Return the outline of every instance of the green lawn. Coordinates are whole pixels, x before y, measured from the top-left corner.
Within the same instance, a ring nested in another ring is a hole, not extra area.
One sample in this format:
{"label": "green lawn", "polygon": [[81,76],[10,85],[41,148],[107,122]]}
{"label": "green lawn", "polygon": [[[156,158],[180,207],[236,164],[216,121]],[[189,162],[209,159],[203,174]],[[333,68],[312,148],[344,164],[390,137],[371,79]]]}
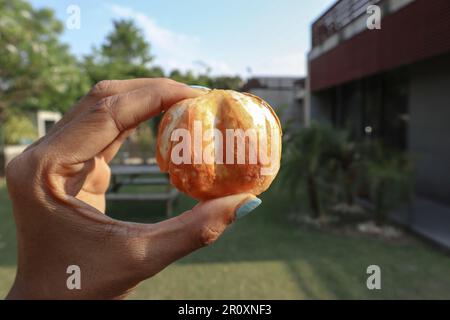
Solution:
{"label": "green lawn", "polygon": [[[138,299],[323,299],[341,299],[362,298],[366,299],[395,298],[450,298],[450,257],[418,241],[408,241],[396,244],[362,236],[340,236],[311,229],[300,228],[285,219],[286,199],[278,195],[267,193],[263,198],[263,204],[254,212],[232,226],[215,244],[179,261],[151,279],[144,282],[132,297]],[[14,279],[16,247],[11,210],[4,186],[0,181],[0,297],[4,297]],[[155,221],[163,218],[163,205],[144,204],[109,204],[109,212],[117,218],[139,221]],[[366,267],[372,264],[380,265],[382,272],[382,290],[369,291],[366,287]],[[191,206],[194,202],[184,197],[178,202],[177,211],[181,211]]]}

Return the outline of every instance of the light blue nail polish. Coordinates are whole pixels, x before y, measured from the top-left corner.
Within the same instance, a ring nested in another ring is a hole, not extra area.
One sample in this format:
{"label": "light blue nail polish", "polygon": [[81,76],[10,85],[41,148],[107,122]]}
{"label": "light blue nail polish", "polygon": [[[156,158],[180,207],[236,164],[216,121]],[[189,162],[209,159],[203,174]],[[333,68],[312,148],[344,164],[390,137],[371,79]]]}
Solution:
{"label": "light blue nail polish", "polygon": [[259,198],[254,198],[252,199],[247,201],[240,206],[236,212],[236,217],[237,219],[241,218],[245,216],[259,206],[262,202]]}
{"label": "light blue nail polish", "polygon": [[198,85],[190,85],[191,88],[203,90],[210,91],[211,89],[207,87]]}

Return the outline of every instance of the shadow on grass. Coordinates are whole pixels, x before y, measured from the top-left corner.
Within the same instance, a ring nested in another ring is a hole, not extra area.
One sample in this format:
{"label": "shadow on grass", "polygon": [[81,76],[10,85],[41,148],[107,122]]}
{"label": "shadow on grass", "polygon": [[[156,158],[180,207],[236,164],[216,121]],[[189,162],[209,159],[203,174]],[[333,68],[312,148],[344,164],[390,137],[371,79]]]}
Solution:
{"label": "shadow on grass", "polygon": [[166,207],[164,202],[131,201],[108,201],[107,206],[107,215],[115,219],[125,221],[145,223],[155,223],[163,220],[167,218],[165,214]]}
{"label": "shadow on grass", "polygon": [[[302,228],[286,220],[289,202],[286,196],[274,190],[262,195],[263,204],[249,215],[231,225],[217,242],[178,261],[178,265],[203,265],[207,267],[211,264],[274,261],[282,263],[298,289],[310,298],[342,298],[346,299],[365,298],[403,298],[428,297],[424,290],[428,290],[430,297],[450,297],[450,275],[444,270],[450,270],[450,259],[427,246],[420,243],[393,244],[366,237],[346,236],[332,234],[309,228]],[[151,223],[165,219],[163,204],[123,203],[109,206],[109,213],[115,218],[134,221]],[[383,271],[384,291],[369,291],[366,286],[367,267],[373,264],[379,265]],[[180,196],[175,212],[180,213],[191,208],[197,203],[188,197]],[[433,267],[433,275],[428,271]]]}
{"label": "shadow on grass", "polygon": [[[289,202],[283,193],[273,190],[261,196],[264,203],[249,215],[233,224],[217,242],[184,258],[176,263],[180,266],[211,265],[223,263],[258,262],[268,261],[279,263],[284,267],[292,282],[309,298],[420,298],[450,298],[450,259],[426,246],[419,243],[407,244],[392,244],[369,238],[350,236],[340,236],[298,226],[288,222],[286,218]],[[165,204],[161,202],[110,202],[107,206],[108,215],[121,220],[148,223],[154,223],[165,219]],[[0,184],[0,266],[12,267],[16,265],[16,251],[15,228],[11,211],[11,205],[6,195],[4,185]],[[369,292],[366,287],[366,268],[372,264],[378,264],[383,270],[383,292]],[[193,207],[196,201],[181,195],[174,211],[180,213]],[[274,280],[280,276],[273,273]]]}

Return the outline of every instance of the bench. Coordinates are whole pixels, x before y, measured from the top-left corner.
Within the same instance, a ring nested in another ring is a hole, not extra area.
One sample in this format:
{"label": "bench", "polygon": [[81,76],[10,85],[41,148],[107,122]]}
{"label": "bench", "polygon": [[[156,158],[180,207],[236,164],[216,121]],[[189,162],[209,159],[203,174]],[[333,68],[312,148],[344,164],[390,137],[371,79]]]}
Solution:
{"label": "bench", "polygon": [[[177,190],[172,187],[167,176],[151,177],[145,177],[151,175],[162,175],[157,165],[111,165],[111,181],[109,190],[106,195],[106,199],[112,201],[162,201],[166,202],[166,213],[169,218],[173,212],[173,204],[179,194]],[[143,193],[118,193],[122,187],[128,185],[138,185],[161,186],[166,186],[165,190],[161,192]]]}

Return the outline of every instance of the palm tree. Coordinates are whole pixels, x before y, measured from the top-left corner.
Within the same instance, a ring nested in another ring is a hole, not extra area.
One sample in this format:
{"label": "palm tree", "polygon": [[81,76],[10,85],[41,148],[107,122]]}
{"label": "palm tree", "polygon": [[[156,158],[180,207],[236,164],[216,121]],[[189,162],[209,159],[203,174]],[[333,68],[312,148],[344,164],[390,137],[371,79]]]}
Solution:
{"label": "palm tree", "polygon": [[285,152],[283,156],[283,179],[294,195],[303,182],[307,193],[308,202],[311,212],[312,219],[320,219],[323,214],[323,207],[321,191],[320,190],[321,180],[327,176],[329,168],[333,166],[332,161],[335,161],[332,155],[340,148],[334,145],[340,139],[335,138],[336,131],[329,126],[316,123],[312,123],[309,127],[301,129],[293,134],[286,142]]}
{"label": "palm tree", "polygon": [[375,221],[377,225],[384,225],[387,221],[389,211],[394,209],[401,204],[410,200],[413,192],[413,166],[412,162],[405,154],[387,149],[379,142],[375,142],[370,145],[366,158],[363,162],[364,173],[369,199],[374,205]]}

